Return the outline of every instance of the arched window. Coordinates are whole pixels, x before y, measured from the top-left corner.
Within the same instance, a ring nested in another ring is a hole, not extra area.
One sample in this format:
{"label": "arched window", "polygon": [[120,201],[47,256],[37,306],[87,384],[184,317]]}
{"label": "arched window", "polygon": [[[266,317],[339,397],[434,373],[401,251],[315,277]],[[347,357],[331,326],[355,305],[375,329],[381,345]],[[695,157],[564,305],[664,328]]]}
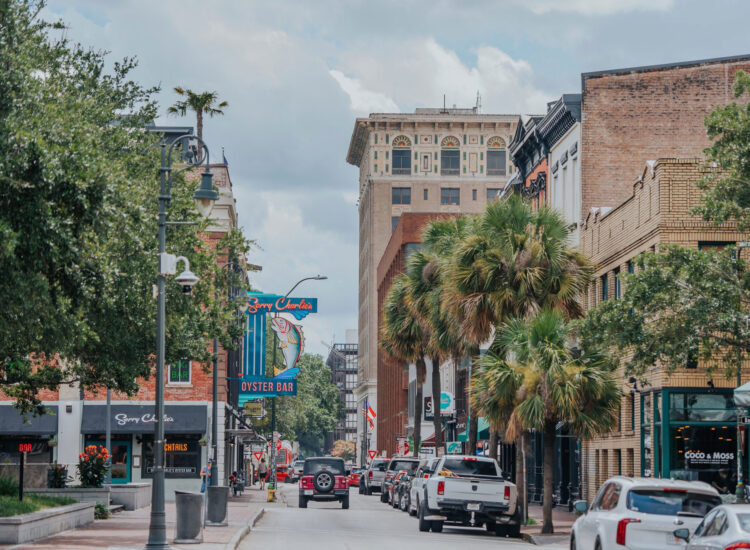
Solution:
{"label": "arched window", "polygon": [[502,176],[506,174],[506,145],[504,140],[498,136],[494,136],[489,139],[487,143],[487,176]]}
{"label": "arched window", "polygon": [[407,136],[403,135],[395,136],[392,142],[393,151],[392,152],[392,175],[411,175],[411,141]]}
{"label": "arched window", "polygon": [[457,137],[451,136],[446,136],[441,143],[441,175],[450,176],[458,176],[460,171],[460,143]]}

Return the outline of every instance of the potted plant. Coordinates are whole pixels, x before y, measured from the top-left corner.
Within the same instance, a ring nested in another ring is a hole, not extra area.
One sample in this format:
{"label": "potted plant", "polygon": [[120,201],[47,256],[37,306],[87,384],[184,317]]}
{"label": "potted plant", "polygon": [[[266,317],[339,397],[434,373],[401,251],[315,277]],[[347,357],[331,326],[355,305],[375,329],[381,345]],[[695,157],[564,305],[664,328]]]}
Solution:
{"label": "potted plant", "polygon": [[205,438],[201,438],[198,443],[199,443],[200,446],[205,447],[207,444],[207,439]]}
{"label": "potted plant", "polygon": [[79,456],[79,463],[77,467],[82,487],[87,488],[101,488],[105,479],[107,467],[107,460],[109,457],[109,453],[107,449],[100,445],[90,445],[85,447],[84,451]]}

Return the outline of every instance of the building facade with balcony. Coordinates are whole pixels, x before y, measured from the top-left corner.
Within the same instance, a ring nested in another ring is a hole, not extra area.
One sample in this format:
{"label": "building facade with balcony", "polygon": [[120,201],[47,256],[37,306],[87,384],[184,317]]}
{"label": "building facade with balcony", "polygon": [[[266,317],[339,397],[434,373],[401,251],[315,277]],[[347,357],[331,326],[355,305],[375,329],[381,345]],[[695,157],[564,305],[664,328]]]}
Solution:
{"label": "building facade with balcony", "polygon": [[337,425],[331,434],[326,437],[325,448],[329,450],[333,447],[333,443],[338,440],[357,441],[357,424],[362,413],[357,407],[356,389],[358,384],[358,355],[357,330],[346,330],[346,343],[336,343],[331,347],[326,363],[331,369],[331,381],[338,388],[341,405],[341,415]]}

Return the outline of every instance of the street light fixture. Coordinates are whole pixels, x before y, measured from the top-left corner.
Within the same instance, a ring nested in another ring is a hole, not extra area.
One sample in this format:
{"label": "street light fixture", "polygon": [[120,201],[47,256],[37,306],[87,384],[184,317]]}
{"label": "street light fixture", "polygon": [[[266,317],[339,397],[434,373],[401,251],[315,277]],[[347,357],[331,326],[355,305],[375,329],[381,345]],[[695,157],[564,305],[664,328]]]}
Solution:
{"label": "street light fixture", "polygon": [[[157,322],[157,350],[155,406],[154,444],[153,451],[154,455],[151,510],[148,541],[145,548],[149,550],[169,550],[166,532],[164,451],[164,390],[166,287],[166,275],[176,273],[176,265],[179,260],[184,260],[187,269],[176,278],[183,286],[183,292],[188,293],[198,279],[189,269],[187,258],[174,256],[166,253],[166,227],[172,225],[195,225],[195,222],[166,221],[167,209],[171,201],[171,188],[176,175],[206,163],[200,186],[194,195],[199,212],[204,216],[210,215],[211,207],[220,194],[213,190],[208,148],[201,138],[190,135],[181,137],[169,146],[162,141],[161,152],[158,235],[159,271],[157,282],[158,295]],[[181,149],[180,158],[186,165],[173,173],[172,166],[172,155],[178,145]],[[206,154],[202,155],[194,154],[191,145],[196,141]]]}

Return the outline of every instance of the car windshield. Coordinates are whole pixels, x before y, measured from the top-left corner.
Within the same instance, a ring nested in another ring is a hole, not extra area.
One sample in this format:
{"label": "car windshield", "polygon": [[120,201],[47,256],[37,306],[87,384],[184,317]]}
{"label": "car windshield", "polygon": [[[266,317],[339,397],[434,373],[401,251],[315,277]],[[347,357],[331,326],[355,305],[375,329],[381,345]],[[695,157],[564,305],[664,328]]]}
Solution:
{"label": "car windshield", "polygon": [[395,460],[390,464],[389,469],[397,472],[402,470],[406,470],[409,474],[413,474],[416,470],[418,465],[418,461]]}
{"label": "car windshield", "polygon": [[661,489],[633,489],[628,493],[627,502],[627,509],[647,514],[666,515],[675,516],[680,513],[703,517],[713,508],[721,504],[721,499],[717,496],[681,490]]}
{"label": "car windshield", "polygon": [[482,476],[499,477],[495,464],[491,461],[482,461],[474,459],[462,459],[452,458],[445,460],[442,468],[441,475],[448,476]]}
{"label": "car windshield", "polygon": [[376,461],[375,461],[371,464],[370,469],[376,471],[385,471],[387,467],[388,462],[384,460],[378,460]]}
{"label": "car windshield", "polygon": [[750,514],[737,514],[737,518],[741,529],[746,532],[750,533]]}
{"label": "car windshield", "polygon": [[331,458],[333,459],[318,459],[304,462],[304,475],[312,475],[317,473],[323,469],[338,475],[343,475],[345,471],[343,460]]}

